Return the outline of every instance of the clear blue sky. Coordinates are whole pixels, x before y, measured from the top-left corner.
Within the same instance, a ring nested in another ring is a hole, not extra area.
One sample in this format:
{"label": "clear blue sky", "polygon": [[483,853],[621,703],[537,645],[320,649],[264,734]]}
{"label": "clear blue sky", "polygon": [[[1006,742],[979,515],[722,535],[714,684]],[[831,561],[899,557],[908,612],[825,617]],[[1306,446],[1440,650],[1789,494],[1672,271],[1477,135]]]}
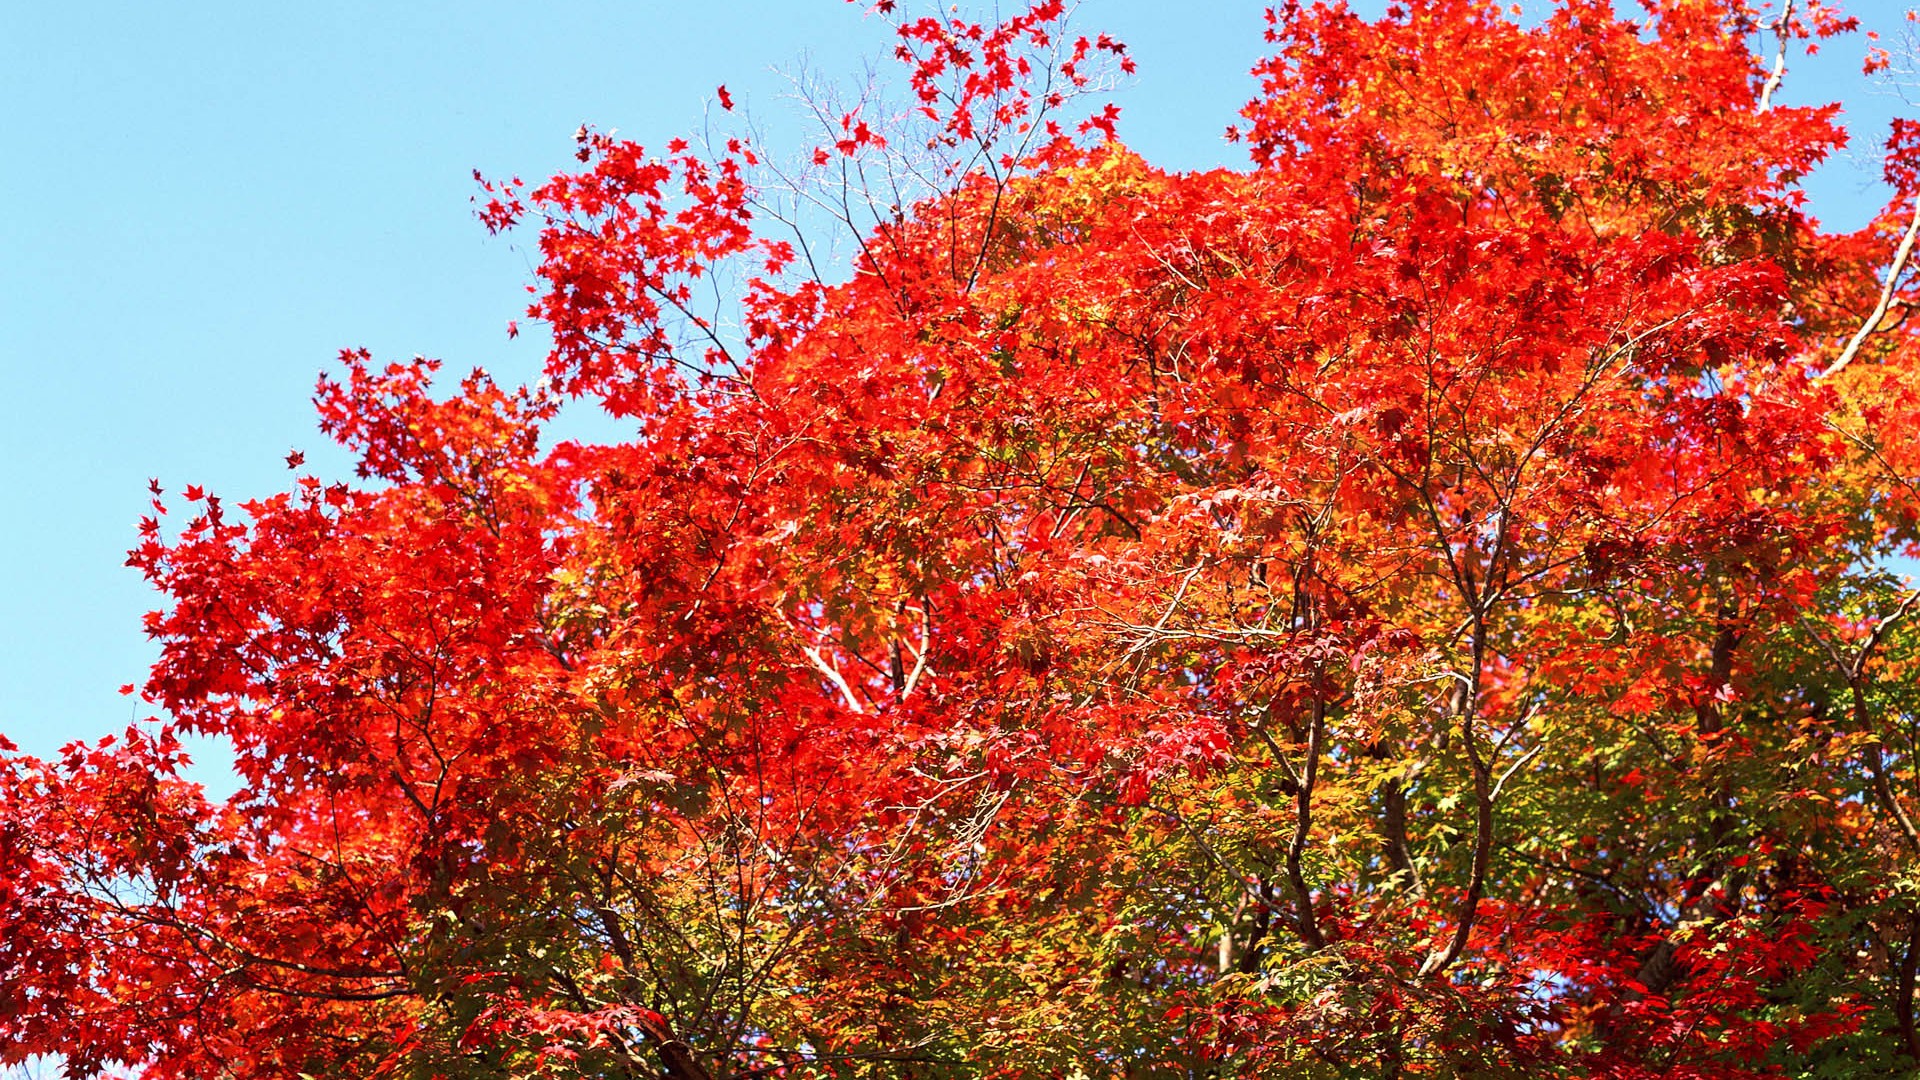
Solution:
{"label": "clear blue sky", "polygon": [[[570,135],[583,120],[654,145],[695,126],[716,84],[725,83],[777,132],[784,117],[774,70],[808,53],[822,72],[849,75],[888,46],[883,26],[840,0],[636,0],[523,4],[345,0],[315,4],[19,2],[0,8],[0,401],[0,459],[8,511],[0,536],[0,731],[34,753],[124,728],[136,708],[116,687],[141,680],[151,655],[139,618],[156,600],[123,561],[152,476],[174,490],[192,482],[234,501],[285,486],[284,453],[298,446],[324,474],[346,471],[315,430],[308,401],[315,376],[344,345],[399,359],[418,352],[520,378],[537,369],[542,346],[536,333],[509,342],[503,328],[524,306],[529,259],[508,240],[488,237],[471,215],[472,170],[537,178],[572,165]],[[1247,0],[1083,0],[1076,24],[1111,31],[1131,45],[1141,73],[1122,95],[1121,136],[1162,166],[1203,167],[1240,160],[1219,135],[1254,88],[1246,72],[1260,54],[1261,4]],[[1864,43],[1853,38],[1790,70],[1786,101],[1847,100],[1859,146],[1879,143],[1893,98],[1870,95],[1857,75]],[[1816,212],[1831,225],[1855,226],[1878,204],[1873,169],[1842,159],[1813,180]],[[1896,0],[1859,0],[1851,10],[1890,31],[1900,18]]]}

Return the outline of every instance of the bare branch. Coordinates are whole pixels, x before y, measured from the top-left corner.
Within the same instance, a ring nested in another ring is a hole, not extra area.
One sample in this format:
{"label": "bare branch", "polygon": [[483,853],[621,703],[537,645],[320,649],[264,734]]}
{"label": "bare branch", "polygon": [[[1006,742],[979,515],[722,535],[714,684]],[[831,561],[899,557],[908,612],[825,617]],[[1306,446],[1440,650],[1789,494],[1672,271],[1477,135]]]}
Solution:
{"label": "bare branch", "polygon": [[830,663],[825,659],[819,649],[814,647],[803,647],[803,652],[815,668],[827,677],[840,692],[850,711],[856,713],[864,713],[863,706],[842,674]]}
{"label": "bare branch", "polygon": [[1758,111],[1767,111],[1770,107],[1770,99],[1782,81],[1786,68],[1787,34],[1794,7],[1794,0],[1785,0],[1781,13],[1773,25],[1777,46],[1772,70],[1763,87],[1758,102]]}
{"label": "bare branch", "polygon": [[1916,196],[1913,213],[1885,277],[1875,308],[1862,323],[1835,362],[1815,377],[1815,381],[1825,380],[1845,369],[1856,357],[1865,340],[1878,330],[1891,308],[1899,280],[1907,267],[1920,232],[1920,196]]}

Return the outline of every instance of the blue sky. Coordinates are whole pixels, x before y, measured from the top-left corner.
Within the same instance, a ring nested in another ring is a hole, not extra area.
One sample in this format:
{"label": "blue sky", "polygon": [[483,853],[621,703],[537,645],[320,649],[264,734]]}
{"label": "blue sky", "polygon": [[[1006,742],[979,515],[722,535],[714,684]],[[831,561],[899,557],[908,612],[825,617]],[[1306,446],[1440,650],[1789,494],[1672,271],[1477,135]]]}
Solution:
{"label": "blue sky", "polygon": [[[0,18],[0,350],[0,461],[9,509],[0,552],[0,731],[34,754],[124,728],[137,709],[116,687],[141,680],[152,655],[139,621],[156,600],[123,561],[153,476],[175,491],[191,482],[233,501],[283,488],[287,450],[301,448],[324,475],[347,472],[315,430],[309,400],[315,376],[346,345],[398,359],[420,353],[522,379],[539,367],[539,335],[508,340],[504,326],[523,309],[531,261],[510,239],[489,237],[471,215],[472,170],[535,179],[572,165],[571,133],[584,121],[654,145],[696,126],[717,84],[726,83],[777,134],[791,119],[776,70],[807,56],[821,73],[852,76],[888,46],[884,26],[838,0],[556,2],[543,5],[345,0],[315,5],[100,3],[7,3]],[[1219,135],[1254,89],[1246,72],[1260,54],[1261,3],[1224,0],[1182,5],[1146,0],[1083,0],[1075,24],[1113,33],[1130,44],[1141,73],[1122,93],[1121,136],[1161,166],[1207,167],[1241,160]],[[1859,147],[1878,144],[1896,99],[1871,93],[1857,74],[1865,43],[1854,37],[1790,68],[1784,101],[1846,100]],[[1815,212],[1832,226],[1856,226],[1879,204],[1875,166],[1843,156],[1811,181]],[[1849,10],[1891,32],[1902,10],[1893,0],[1861,0]]]}

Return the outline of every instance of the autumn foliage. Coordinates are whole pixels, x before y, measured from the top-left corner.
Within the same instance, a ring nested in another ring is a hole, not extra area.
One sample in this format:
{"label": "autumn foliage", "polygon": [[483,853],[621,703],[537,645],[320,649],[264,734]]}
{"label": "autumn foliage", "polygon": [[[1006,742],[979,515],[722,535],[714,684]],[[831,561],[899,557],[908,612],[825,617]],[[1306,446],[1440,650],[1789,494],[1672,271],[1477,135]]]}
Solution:
{"label": "autumn foliage", "polygon": [[[893,15],[907,100],[828,110],[817,145],[788,160],[742,139],[656,151],[583,129],[579,170],[535,186],[487,181],[481,218],[537,244],[540,286],[529,314],[553,333],[544,379],[519,390],[348,351],[316,395],[322,428],[359,456],[358,484],[299,475],[288,491],[234,506],[191,488],[176,531],[160,488],[131,560],[166,598],[147,626],[164,651],[142,693],[160,718],[47,762],[10,754],[0,770],[0,1063],[57,1054],[73,1072],[188,1077],[1701,1077],[1910,1075],[1920,1057],[1914,982],[1920,958],[1920,596],[1888,567],[1920,540],[1920,367],[1912,123],[1897,127],[1886,212],[1857,234],[1821,232],[1795,182],[1845,141],[1835,110],[1776,104],[1775,53],[1853,28],[1826,6],[1757,11],[1736,0],[1655,0],[1632,22],[1603,0],[1564,0],[1536,25],[1474,0],[1415,0],[1371,23],[1337,6],[1280,6],[1239,128],[1247,169],[1167,173],[1126,149],[1095,90],[1130,61],[1120,43],[1065,28],[1060,0],[1044,0],[998,24]],[[231,741],[241,790],[218,804],[181,776],[183,732]],[[573,398],[622,417],[633,437],[595,446],[543,434]]]}

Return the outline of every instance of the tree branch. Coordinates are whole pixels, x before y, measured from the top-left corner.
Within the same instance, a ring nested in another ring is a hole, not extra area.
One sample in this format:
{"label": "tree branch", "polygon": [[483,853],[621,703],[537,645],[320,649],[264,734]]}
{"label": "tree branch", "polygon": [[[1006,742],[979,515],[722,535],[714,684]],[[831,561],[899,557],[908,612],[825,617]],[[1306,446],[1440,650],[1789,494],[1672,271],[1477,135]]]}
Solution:
{"label": "tree branch", "polygon": [[1913,214],[1886,274],[1875,308],[1859,327],[1835,362],[1815,377],[1816,382],[1830,378],[1846,368],[1856,357],[1865,340],[1877,331],[1890,309],[1900,278],[1907,266],[1920,233],[1920,195],[1916,195]]}

